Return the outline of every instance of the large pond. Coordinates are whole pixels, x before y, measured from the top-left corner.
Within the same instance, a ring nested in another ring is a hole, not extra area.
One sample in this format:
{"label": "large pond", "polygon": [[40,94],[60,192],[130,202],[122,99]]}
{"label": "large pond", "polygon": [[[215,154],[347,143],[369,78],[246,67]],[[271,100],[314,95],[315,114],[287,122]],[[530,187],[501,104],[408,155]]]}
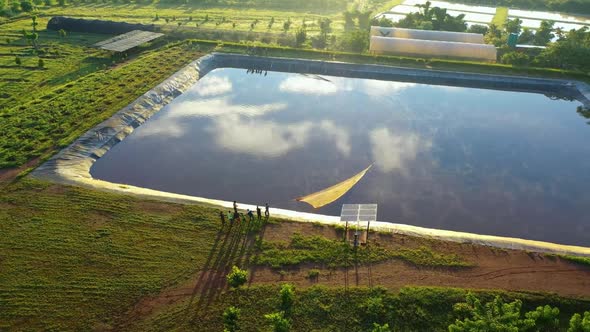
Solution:
{"label": "large pond", "polygon": [[[554,99],[538,94],[311,75],[267,72],[253,74],[244,69],[217,69],[205,76],[187,92],[177,98],[94,164],[90,172],[95,178],[172,192],[253,204],[269,202],[271,206],[338,216],[342,203],[379,203],[379,220],[437,228],[590,246],[590,124],[575,111],[580,102]],[[348,193],[333,203],[316,210],[294,198],[318,191],[351,177],[371,164],[372,168]]]}

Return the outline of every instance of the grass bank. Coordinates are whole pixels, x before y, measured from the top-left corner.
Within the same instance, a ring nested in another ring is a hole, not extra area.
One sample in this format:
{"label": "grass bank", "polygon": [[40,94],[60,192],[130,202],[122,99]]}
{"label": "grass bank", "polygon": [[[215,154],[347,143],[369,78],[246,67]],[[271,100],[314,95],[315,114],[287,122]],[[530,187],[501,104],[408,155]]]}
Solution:
{"label": "grass bank", "polygon": [[59,84],[44,95],[30,95],[19,99],[20,105],[1,111],[0,131],[4,133],[0,138],[0,169],[19,166],[36,157],[46,158],[69,144],[86,131],[107,118],[162,81],[184,65],[204,54],[200,49],[189,43],[183,43],[144,52],[138,56],[122,63],[75,79],[66,84]]}
{"label": "grass bank", "polygon": [[[406,287],[397,292],[393,292],[380,288],[359,288],[345,289],[314,286],[306,289],[295,289],[296,294],[291,313],[292,325],[291,331],[370,331],[374,323],[389,324],[393,331],[448,331],[448,325],[454,322],[460,315],[453,310],[453,304],[464,301],[468,290],[448,288]],[[241,309],[240,326],[242,331],[263,331],[268,325],[264,318],[265,314],[277,311],[280,307],[279,286],[258,286],[224,293],[215,303],[206,307],[199,307],[197,303],[183,302],[173,306],[164,308],[145,320],[137,322],[129,328],[134,331],[183,330],[199,329],[205,331],[223,331],[222,316],[223,310],[231,305]],[[476,295],[487,302],[497,295],[508,301],[519,299],[523,301],[523,311],[532,310],[538,306],[548,304],[560,308],[560,325],[564,331],[572,314],[584,310],[590,305],[589,301],[565,299],[540,294],[493,291],[475,291]]]}
{"label": "grass bank", "polygon": [[203,266],[216,234],[216,210],[200,207],[182,206],[142,201],[126,196],[114,195],[77,188],[55,186],[48,183],[30,180],[22,180],[0,191],[0,256],[0,329],[68,331],[87,331],[111,325],[116,318],[142,296],[157,293],[160,289],[185,279]]}
{"label": "grass bank", "polygon": [[281,242],[271,242],[263,241],[259,246],[258,251],[252,261],[253,264],[266,265],[276,269],[295,266],[307,263],[313,263],[318,266],[331,268],[342,267],[348,267],[358,264],[371,264],[393,259],[400,259],[417,266],[436,267],[468,267],[473,265],[452,254],[448,255],[434,252],[431,248],[424,246],[415,249],[405,248],[395,250],[382,247],[378,243],[368,246],[355,249],[341,240],[332,240],[319,236],[303,236],[295,233],[291,238],[289,243]]}

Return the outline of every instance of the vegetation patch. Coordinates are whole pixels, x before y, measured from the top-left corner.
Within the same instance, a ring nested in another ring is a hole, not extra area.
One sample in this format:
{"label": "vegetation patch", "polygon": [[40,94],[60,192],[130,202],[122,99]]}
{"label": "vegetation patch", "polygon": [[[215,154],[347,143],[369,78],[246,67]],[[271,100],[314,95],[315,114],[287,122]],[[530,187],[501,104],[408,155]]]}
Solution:
{"label": "vegetation patch", "polygon": [[323,265],[331,268],[351,266],[355,264],[370,264],[393,259],[400,259],[415,265],[434,267],[468,267],[473,265],[464,261],[456,255],[449,255],[437,253],[431,249],[424,246],[417,249],[409,249],[405,248],[394,250],[385,248],[376,243],[355,248],[345,241],[339,240],[332,240],[319,236],[303,236],[299,234],[294,234],[289,243],[263,241],[259,247],[259,251],[252,259],[253,264],[269,266],[276,269],[285,267],[294,266],[305,263],[314,263]]}
{"label": "vegetation patch", "polygon": [[496,12],[493,18],[492,23],[498,27],[503,27],[505,23],[508,18],[509,9],[506,7],[496,7]]}
{"label": "vegetation patch", "polygon": [[[189,43],[181,43],[147,53],[111,69],[87,75],[69,84],[62,86],[54,91],[55,96],[49,99],[39,98],[34,95],[20,106],[0,111],[0,130],[3,134],[0,138],[0,169],[19,166],[36,157],[49,155],[58,149],[65,147],[86,131],[101,122],[162,81],[182,66],[203,54]],[[128,89],[122,90],[118,83],[125,82]]]}
{"label": "vegetation patch", "polygon": [[[567,329],[574,314],[578,313],[583,316],[590,306],[590,301],[560,298],[553,295],[496,291],[483,291],[448,288],[418,287],[405,287],[398,291],[389,291],[380,287],[372,288],[330,288],[318,286],[307,288],[297,288],[289,314],[291,331],[371,331],[376,323],[380,325],[388,324],[392,331],[448,331],[450,325],[469,320],[481,324],[495,323],[504,329],[481,329],[477,331],[508,331],[507,326],[530,326],[530,322],[534,320],[536,326],[544,327],[542,317],[550,317],[554,323],[557,318],[558,330],[563,331]],[[197,312],[195,306],[187,301],[165,309],[144,321],[136,323],[130,330],[185,330],[197,325],[202,331],[222,331],[224,322],[221,318],[228,307],[239,308],[241,312],[238,323],[242,331],[260,331],[270,324],[263,316],[277,312],[283,301],[280,295],[282,285],[248,287],[225,293],[220,296],[219,300]],[[545,306],[552,308],[547,316],[536,309]],[[493,309],[483,317],[481,309]],[[524,331],[552,331],[532,328]],[[194,313],[187,320],[187,312]],[[556,317],[554,307],[560,311]],[[473,306],[476,302],[480,303],[479,307]]]}
{"label": "vegetation patch", "polygon": [[560,258],[573,262],[583,265],[589,266],[590,268],[590,257],[586,257],[567,255],[559,255]]}

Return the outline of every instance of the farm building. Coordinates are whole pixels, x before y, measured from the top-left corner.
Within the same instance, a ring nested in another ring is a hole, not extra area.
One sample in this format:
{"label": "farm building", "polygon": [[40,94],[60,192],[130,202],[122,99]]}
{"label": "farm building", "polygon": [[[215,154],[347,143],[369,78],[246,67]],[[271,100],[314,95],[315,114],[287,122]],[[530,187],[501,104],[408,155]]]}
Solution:
{"label": "farm building", "polygon": [[443,57],[469,59],[489,61],[496,61],[497,55],[497,51],[494,45],[483,44],[483,35],[479,34],[454,32],[391,28],[371,27],[370,51],[379,54],[391,54],[434,57]]}

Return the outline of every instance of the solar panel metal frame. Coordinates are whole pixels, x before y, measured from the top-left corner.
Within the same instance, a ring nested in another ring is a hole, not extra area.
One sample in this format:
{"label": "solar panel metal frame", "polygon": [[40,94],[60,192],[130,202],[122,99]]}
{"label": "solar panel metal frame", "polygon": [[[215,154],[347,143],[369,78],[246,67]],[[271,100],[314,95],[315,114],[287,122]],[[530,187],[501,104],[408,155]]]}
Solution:
{"label": "solar panel metal frame", "polygon": [[376,204],[343,204],[342,207],[340,219],[342,221],[354,222],[365,221],[376,221],[378,205]]}
{"label": "solar panel metal frame", "polygon": [[105,50],[113,51],[118,52],[122,52],[127,50],[158,38],[165,34],[147,31],[139,30],[134,30],[129,32],[119,35],[113,37],[94,44],[94,46]]}

